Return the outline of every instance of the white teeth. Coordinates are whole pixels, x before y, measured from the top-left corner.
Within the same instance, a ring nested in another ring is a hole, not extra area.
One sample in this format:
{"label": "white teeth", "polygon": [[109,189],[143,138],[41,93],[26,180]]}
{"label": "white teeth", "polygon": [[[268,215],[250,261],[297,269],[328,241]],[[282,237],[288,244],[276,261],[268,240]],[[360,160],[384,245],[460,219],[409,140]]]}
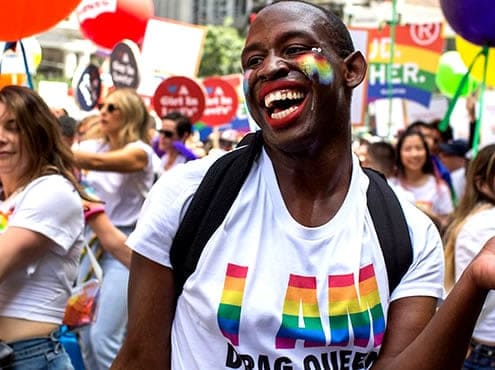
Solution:
{"label": "white teeth", "polygon": [[273,102],[276,101],[283,101],[289,99],[289,100],[302,99],[305,95],[301,92],[293,90],[279,90],[270,93],[265,96],[264,101],[266,107],[269,108],[271,107]]}
{"label": "white teeth", "polygon": [[276,113],[272,113],[271,116],[272,119],[282,119],[284,118],[296,110],[297,110],[298,106],[292,106],[287,109]]}

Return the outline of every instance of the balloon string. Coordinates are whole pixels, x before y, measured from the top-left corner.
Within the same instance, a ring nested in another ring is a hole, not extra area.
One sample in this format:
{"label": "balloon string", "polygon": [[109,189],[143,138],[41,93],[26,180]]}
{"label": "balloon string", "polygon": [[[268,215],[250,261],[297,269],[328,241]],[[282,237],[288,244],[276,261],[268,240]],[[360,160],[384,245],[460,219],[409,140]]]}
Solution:
{"label": "balloon string", "polygon": [[440,131],[445,131],[449,125],[450,121],[450,118],[452,114],[456,104],[462,92],[462,91],[468,80],[468,78],[476,62],[481,55],[484,55],[484,49],[482,49],[474,58],[469,66],[467,71],[462,78],[452,99],[449,104],[447,111],[442,121],[438,127]]}
{"label": "balloon string", "polygon": [[31,74],[30,73],[28,63],[24,46],[21,40],[19,40],[19,44],[21,48],[23,58],[24,66],[27,78],[29,88],[32,89],[34,89],[32,78]]}
{"label": "balloon string", "polygon": [[397,0],[392,0],[392,18],[390,32],[390,55],[389,64],[387,72],[388,92],[388,98],[389,102],[388,111],[388,135],[389,137],[392,125],[392,105],[393,91],[392,74],[392,70],[394,63],[395,46],[396,28]]}
{"label": "balloon string", "polygon": [[480,138],[480,132],[483,112],[484,100],[484,94],[486,87],[487,72],[488,68],[489,51],[489,47],[485,45],[481,51],[484,56],[484,61],[483,76],[481,85],[480,89],[479,108],[479,112],[478,116],[476,120],[473,140],[472,155],[472,159],[477,155]]}

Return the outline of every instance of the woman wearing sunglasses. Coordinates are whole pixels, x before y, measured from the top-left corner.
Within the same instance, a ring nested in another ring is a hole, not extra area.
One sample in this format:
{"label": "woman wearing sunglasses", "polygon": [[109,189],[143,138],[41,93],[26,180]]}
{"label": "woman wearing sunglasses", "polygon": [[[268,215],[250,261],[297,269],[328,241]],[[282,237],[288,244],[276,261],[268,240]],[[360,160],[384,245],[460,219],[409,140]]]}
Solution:
{"label": "woman wearing sunglasses", "polygon": [[[0,369],[41,369],[56,370],[73,368],[67,354],[59,341],[58,329],[63,319],[66,304],[76,277],[80,252],[83,244],[83,230],[84,224],[81,197],[89,199],[82,190],[73,174],[73,158],[70,150],[62,139],[57,119],[37,93],[27,88],[18,86],[7,86],[0,90],[0,178],[2,186],[0,197],[0,337],[4,342],[0,346]],[[9,354],[9,349],[13,350],[14,359]]]}
{"label": "woman wearing sunglasses", "polygon": [[[105,213],[114,225],[127,235],[133,230],[143,201],[153,182],[154,174],[152,165],[154,152],[150,145],[148,125],[150,116],[141,97],[132,89],[117,89],[107,95],[100,107],[100,124],[102,138],[82,141],[74,152],[77,164],[81,169],[83,184],[92,188],[96,196],[104,202]],[[127,321],[127,282],[131,251],[123,245],[119,250],[104,250],[100,263],[102,267],[104,276],[100,295],[96,322],[81,334],[88,369],[105,369],[109,368],[121,345],[125,334]]]}
{"label": "woman wearing sunglasses", "polygon": [[161,158],[161,163],[160,174],[168,171],[178,164],[187,162],[189,160],[196,159],[195,155],[185,147],[185,143],[191,134],[192,132],[192,125],[189,119],[179,112],[171,112],[162,118],[162,128],[157,131],[159,135],[158,144],[159,149],[164,152],[163,156]]}

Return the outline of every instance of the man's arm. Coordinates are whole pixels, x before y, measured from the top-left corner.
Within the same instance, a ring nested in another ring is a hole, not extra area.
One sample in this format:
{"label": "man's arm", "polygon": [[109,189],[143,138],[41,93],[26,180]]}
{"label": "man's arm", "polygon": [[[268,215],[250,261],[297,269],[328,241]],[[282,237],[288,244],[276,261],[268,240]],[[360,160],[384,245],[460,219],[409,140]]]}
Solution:
{"label": "man's arm", "polygon": [[131,260],[129,284],[129,316],[127,333],[125,341],[111,368],[115,370],[121,370],[133,369],[137,370],[159,369],[170,370],[170,358],[171,343],[170,339],[172,323],[175,309],[175,290],[172,270],[148,259],[133,251]]}

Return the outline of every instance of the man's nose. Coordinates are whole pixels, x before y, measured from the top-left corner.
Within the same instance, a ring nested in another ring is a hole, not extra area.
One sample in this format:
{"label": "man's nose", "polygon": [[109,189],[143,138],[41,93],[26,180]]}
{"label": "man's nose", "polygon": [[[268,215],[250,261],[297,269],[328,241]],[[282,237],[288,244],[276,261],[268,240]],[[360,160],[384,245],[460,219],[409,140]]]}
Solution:
{"label": "man's nose", "polygon": [[289,71],[289,67],[284,59],[278,56],[273,53],[269,53],[265,58],[262,66],[259,72],[259,79],[270,80],[283,76],[287,75]]}

